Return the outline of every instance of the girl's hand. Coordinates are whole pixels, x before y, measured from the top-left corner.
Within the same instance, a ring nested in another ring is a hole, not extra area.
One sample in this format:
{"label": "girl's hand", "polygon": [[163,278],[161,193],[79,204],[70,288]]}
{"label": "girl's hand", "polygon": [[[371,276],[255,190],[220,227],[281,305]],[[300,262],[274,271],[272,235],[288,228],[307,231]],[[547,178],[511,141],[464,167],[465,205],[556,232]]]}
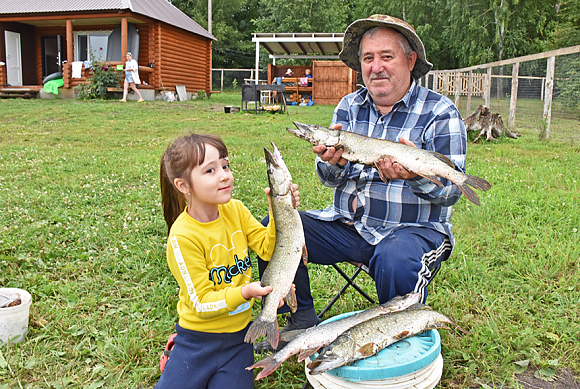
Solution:
{"label": "girl's hand", "polygon": [[261,287],[261,281],[257,281],[244,285],[241,289],[242,297],[247,300],[251,298],[256,298],[260,300],[263,298],[261,297],[268,294],[273,290],[272,286]]}
{"label": "girl's hand", "polygon": [[[292,188],[291,188],[294,199],[294,204],[296,209],[299,206],[300,202],[300,192],[297,190],[298,186],[297,184],[292,184]],[[270,192],[270,188],[266,187],[265,189],[264,187],[264,192],[267,196],[269,209],[270,213],[272,213],[272,205]]]}
{"label": "girl's hand", "polygon": [[[262,297],[268,294],[273,290],[272,286],[262,287],[260,281],[256,281],[249,284],[245,285],[241,288],[242,297],[248,301],[252,297],[262,301]],[[278,306],[278,309],[284,305],[284,300],[280,299]],[[295,293],[295,286],[296,285],[292,284],[292,292]]]}

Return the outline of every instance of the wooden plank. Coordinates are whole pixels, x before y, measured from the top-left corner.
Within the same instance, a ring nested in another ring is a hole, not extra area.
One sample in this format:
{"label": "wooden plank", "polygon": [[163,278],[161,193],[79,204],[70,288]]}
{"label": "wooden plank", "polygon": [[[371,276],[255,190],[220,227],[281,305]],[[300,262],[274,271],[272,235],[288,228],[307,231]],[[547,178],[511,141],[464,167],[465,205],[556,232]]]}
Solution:
{"label": "wooden plank", "polygon": [[466,117],[470,116],[471,111],[470,113],[471,107],[470,109],[471,104],[472,88],[473,83],[472,82],[473,76],[473,72],[469,70],[468,77],[467,94],[466,113]]}
{"label": "wooden plank", "polygon": [[515,127],[515,117],[517,101],[518,87],[519,82],[518,79],[519,67],[519,63],[514,63],[512,70],[512,84],[510,100],[510,107],[508,123],[508,128],[513,131]]}
{"label": "wooden plank", "polygon": [[492,69],[490,66],[488,69],[487,67],[487,72],[484,83],[484,95],[485,105],[490,108],[491,94],[491,75]]}
{"label": "wooden plank", "polygon": [[441,70],[438,72],[452,72],[459,71],[464,72],[472,70],[480,69],[484,69],[489,67],[493,67],[513,64],[516,63],[548,58],[558,56],[571,54],[580,53],[580,45],[579,45],[553,50],[540,53],[517,57],[505,60],[488,63],[459,69],[447,70]]}
{"label": "wooden plank", "polygon": [[545,131],[545,138],[549,140],[549,131],[551,119],[552,96],[553,90],[554,81],[555,61],[555,57],[549,57],[547,63],[546,77],[545,92],[545,96],[543,117],[546,126]]}

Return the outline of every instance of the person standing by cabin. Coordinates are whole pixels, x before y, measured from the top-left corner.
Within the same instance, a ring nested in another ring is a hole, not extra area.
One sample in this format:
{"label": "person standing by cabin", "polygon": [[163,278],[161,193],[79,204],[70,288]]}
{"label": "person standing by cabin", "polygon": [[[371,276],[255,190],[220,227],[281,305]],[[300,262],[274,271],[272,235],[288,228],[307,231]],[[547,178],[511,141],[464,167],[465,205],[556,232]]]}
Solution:
{"label": "person standing by cabin", "polygon": [[144,100],[141,95],[136,85],[140,84],[138,65],[137,61],[133,60],[131,52],[127,52],[126,57],[127,61],[124,69],[125,75],[123,97],[120,101],[122,102],[126,102],[129,86],[136,93],[139,98],[138,102],[143,102]]}
{"label": "person standing by cabin", "polygon": [[[351,162],[342,157],[343,149],[314,145],[316,171],[322,184],[334,189],[333,204],[328,209],[300,212],[304,229],[309,263],[329,265],[340,262],[354,262],[366,264],[375,283],[379,302],[383,303],[398,295],[417,292],[422,294],[422,302],[427,301],[427,287],[451,253],[454,243],[450,220],[453,206],[461,196],[459,188],[446,179],[442,188],[386,158],[373,167]],[[461,115],[451,100],[418,84],[418,80],[429,72],[433,65],[426,60],[424,45],[412,27],[402,20],[386,15],[374,15],[351,23],[345,33],[340,58],[347,66],[361,73],[365,86],[341,99],[334,112],[331,128],[401,143],[442,154],[449,158],[458,170],[465,172],[466,158],[466,132]],[[319,322],[314,306],[307,268],[301,264],[294,279],[299,310],[292,314],[282,331],[311,327]],[[265,262],[259,261],[260,271],[265,267]],[[289,311],[286,306],[279,313]]]}
{"label": "person standing by cabin", "polygon": [[[211,135],[194,134],[178,138],[165,150],[160,163],[160,183],[164,216],[168,228],[167,259],[169,267],[179,286],[179,298],[177,309],[179,316],[173,347],[155,389],[195,389],[199,388],[216,389],[231,387],[249,389],[253,388],[253,372],[244,369],[254,363],[253,346],[243,341],[251,319],[253,298],[259,299],[271,292],[272,286],[262,287],[259,281],[252,282],[252,268],[249,249],[268,260],[272,256],[276,241],[276,233],[273,223],[265,227],[257,221],[240,201],[232,198],[234,181],[226,147],[220,139]],[[293,190],[295,202],[299,204],[299,191]],[[270,203],[268,187],[264,190]]]}

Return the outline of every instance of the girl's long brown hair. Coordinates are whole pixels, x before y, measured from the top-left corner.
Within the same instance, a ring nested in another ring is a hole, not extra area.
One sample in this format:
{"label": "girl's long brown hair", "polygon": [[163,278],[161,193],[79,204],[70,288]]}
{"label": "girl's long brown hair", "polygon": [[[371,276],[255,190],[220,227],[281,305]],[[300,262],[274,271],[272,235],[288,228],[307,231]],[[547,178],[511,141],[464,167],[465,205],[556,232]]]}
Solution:
{"label": "girl's long brown hair", "polygon": [[219,152],[219,158],[228,158],[228,153],[225,144],[218,138],[212,135],[204,134],[190,134],[192,135],[182,136],[175,140],[166,150],[161,158],[160,165],[160,183],[162,206],[165,220],[169,234],[171,227],[177,218],[183,211],[186,205],[186,197],[174,185],[174,179],[179,178],[184,179],[189,188],[193,188],[194,183],[190,182],[190,175],[193,168],[203,163],[205,157],[206,145],[213,145]]}

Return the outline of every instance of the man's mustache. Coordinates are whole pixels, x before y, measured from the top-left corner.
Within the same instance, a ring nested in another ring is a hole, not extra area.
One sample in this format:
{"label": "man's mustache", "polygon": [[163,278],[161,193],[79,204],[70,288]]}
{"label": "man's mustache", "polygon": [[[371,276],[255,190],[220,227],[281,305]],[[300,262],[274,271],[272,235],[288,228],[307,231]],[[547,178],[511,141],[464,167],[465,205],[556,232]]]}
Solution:
{"label": "man's mustache", "polygon": [[383,72],[384,73],[375,73],[370,75],[369,78],[370,81],[377,79],[386,79],[390,81],[390,76],[387,74]]}

